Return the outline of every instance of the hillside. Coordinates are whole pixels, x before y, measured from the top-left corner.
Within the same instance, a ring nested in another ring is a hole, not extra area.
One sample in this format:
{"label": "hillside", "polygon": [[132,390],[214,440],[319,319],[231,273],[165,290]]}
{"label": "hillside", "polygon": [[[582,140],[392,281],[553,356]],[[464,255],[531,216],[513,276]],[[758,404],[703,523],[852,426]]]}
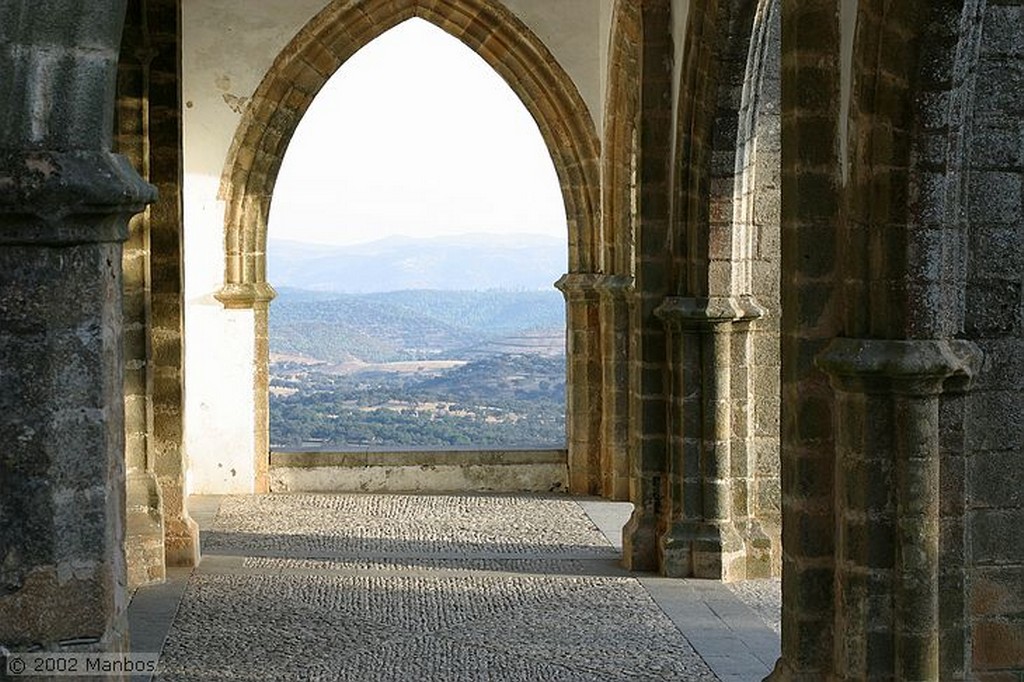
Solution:
{"label": "hillside", "polygon": [[520,351],[544,354],[564,354],[564,301],[559,291],[438,291],[428,290],[365,294],[345,294],[302,291],[282,288],[272,305],[270,317],[270,346],[272,355],[295,357],[330,363],[340,363],[355,360],[372,363],[417,360],[461,359],[490,355],[496,352],[514,353]]}
{"label": "hillside", "polygon": [[564,301],[558,291],[446,291],[428,290],[362,294],[302,291],[284,288],[272,305],[270,317],[271,376],[271,439],[273,448],[316,447],[339,449],[366,447],[478,447],[563,446],[565,441],[565,388]]}

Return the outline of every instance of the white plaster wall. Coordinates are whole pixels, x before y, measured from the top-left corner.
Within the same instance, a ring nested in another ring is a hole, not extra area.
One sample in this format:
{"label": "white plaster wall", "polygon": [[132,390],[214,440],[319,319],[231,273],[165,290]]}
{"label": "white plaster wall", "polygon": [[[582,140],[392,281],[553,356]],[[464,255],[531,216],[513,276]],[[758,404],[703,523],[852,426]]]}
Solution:
{"label": "white plaster wall", "polygon": [[[683,61],[689,16],[690,0],[672,0],[671,6],[672,18],[672,33],[674,56],[673,62],[672,93],[673,110],[672,115],[673,122],[678,121],[678,115],[681,102],[681,92],[680,94]],[[679,143],[675,138],[679,128],[673,123],[673,146]]]}
{"label": "white plaster wall", "polygon": [[[213,296],[224,281],[224,203],[218,199],[219,184],[229,149],[246,103],[282,49],[328,2],[315,0],[183,0],[183,44],[182,68],[184,153],[185,371],[185,445],[190,464],[187,487],[191,493],[245,493],[253,491],[254,447],[253,395],[254,333],[251,310],[225,310]],[[573,78],[600,131],[607,23],[611,0],[506,0],[506,4],[543,40],[568,74]]]}
{"label": "white plaster wall", "polygon": [[541,39],[575,83],[592,116],[599,135],[601,131],[603,104],[603,82],[606,76],[606,69],[602,67],[602,49],[608,42],[602,30],[602,14],[611,12],[609,7],[605,9],[603,0],[503,0],[505,5],[511,10]]}
{"label": "white plaster wall", "polygon": [[595,123],[598,128],[599,135],[603,140],[603,117],[605,110],[604,103],[607,97],[608,73],[608,64],[610,56],[610,41],[615,0],[598,0],[599,8],[598,12],[599,16],[599,42],[598,46],[600,82],[599,100],[601,104],[596,109],[592,107],[592,111],[601,112],[595,118]]}
{"label": "white plaster wall", "polygon": [[221,173],[246,98],[251,95],[282,48],[326,2],[322,0],[185,0],[183,7],[183,75],[185,303],[185,445],[189,459],[188,490],[192,493],[252,493],[254,481],[253,365],[254,361],[254,326],[251,310],[225,310],[213,295],[223,283],[224,259],[224,206],[217,196]]}

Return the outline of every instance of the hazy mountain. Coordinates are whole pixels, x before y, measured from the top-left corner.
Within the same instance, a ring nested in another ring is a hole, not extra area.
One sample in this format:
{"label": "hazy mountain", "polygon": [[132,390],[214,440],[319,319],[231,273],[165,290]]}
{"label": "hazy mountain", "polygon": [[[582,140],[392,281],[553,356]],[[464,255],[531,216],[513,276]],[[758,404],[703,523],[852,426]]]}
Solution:
{"label": "hazy mountain", "polygon": [[558,238],[524,234],[502,235],[475,234],[450,237],[416,238],[397,236],[367,243],[345,246],[334,246],[270,239],[268,247],[268,279],[276,287],[354,293],[383,292],[416,289],[452,290],[528,290],[551,289],[553,282],[566,271],[566,240]]}
{"label": "hazy mountain", "polygon": [[428,359],[463,359],[505,353],[526,353],[534,355],[561,355],[564,351],[565,308],[561,293],[553,289],[537,291],[459,291],[419,290],[364,294],[301,291],[282,287],[271,307],[270,322],[270,346],[273,353],[288,356],[298,356],[329,362],[344,362],[355,359],[371,362]]}

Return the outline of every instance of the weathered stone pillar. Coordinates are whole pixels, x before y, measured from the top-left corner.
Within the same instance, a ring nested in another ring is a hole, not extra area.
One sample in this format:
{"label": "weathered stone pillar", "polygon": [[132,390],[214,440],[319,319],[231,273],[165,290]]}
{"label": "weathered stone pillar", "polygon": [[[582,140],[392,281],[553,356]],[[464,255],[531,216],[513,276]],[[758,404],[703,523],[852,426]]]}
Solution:
{"label": "weathered stone pillar", "polygon": [[599,298],[597,286],[603,276],[590,273],[568,273],[554,284],[565,295],[567,310],[567,394],[566,398],[569,481],[569,491],[574,494],[599,495],[602,489],[600,433],[602,412],[601,397],[601,332]]}
{"label": "weathered stone pillar", "polygon": [[[756,552],[750,544],[748,515],[738,513],[734,500],[735,474],[747,474],[745,462],[733,461],[733,441],[750,436],[750,411],[734,409],[737,398],[733,388],[733,335],[747,332],[750,323],[765,313],[750,297],[726,298],[668,298],[656,311],[667,327],[673,373],[673,396],[670,421],[672,434],[669,462],[668,526],[659,543],[661,571],[668,576],[733,580],[747,577],[747,556]],[[757,550],[770,553],[770,542],[764,537]],[[746,490],[735,491],[744,494],[735,502],[743,502]]]}
{"label": "weathered stone pillar", "polygon": [[836,393],[836,579],[841,591],[836,602],[836,645],[835,668],[839,680],[938,680],[940,671],[939,646],[940,454],[939,399],[944,390],[963,390],[978,368],[980,356],[973,344],[965,341],[913,340],[878,340],[841,338],[830,344],[818,362],[829,375]]}
{"label": "weathered stone pillar", "polygon": [[623,531],[623,564],[628,570],[658,570],[658,539],[663,529],[663,506],[667,481],[667,378],[665,329],[654,313],[669,292],[672,226],[670,212],[672,154],[674,125],[672,104],[674,47],[672,33],[672,4],[666,0],[646,0],[640,4],[641,17],[640,118],[638,123],[635,173],[637,212],[632,258],[632,272],[635,278],[635,292],[628,297],[630,324],[629,362],[631,367],[629,412],[630,448],[630,498],[635,508]]}
{"label": "weathered stone pillar", "polygon": [[633,279],[626,276],[607,276],[598,281],[597,288],[600,298],[600,314],[602,377],[601,472],[601,496],[613,500],[629,500],[629,394],[630,296],[633,291]]}
{"label": "weathered stone pillar", "polygon": [[6,2],[0,8],[5,41],[0,46],[0,78],[6,93],[0,104],[0,266],[0,578],[0,644],[15,652],[37,647],[55,651],[118,651],[126,646],[124,534],[125,512],[121,246],[128,219],[156,195],[123,158],[110,153],[116,64],[125,2],[85,3],[50,3],[44,17],[38,2]]}
{"label": "weathered stone pillar", "polygon": [[666,388],[666,335],[663,325],[650,323],[656,321],[654,296],[636,290],[629,305],[632,317],[630,354],[633,367],[630,378],[630,500],[635,507],[623,531],[623,566],[630,570],[641,571],[659,571],[659,539],[664,529],[666,493],[668,478],[668,430]]}
{"label": "weathered stone pillar", "polygon": [[[148,209],[130,220],[128,236],[123,248],[123,323],[125,382],[126,539],[125,547],[129,588],[163,581],[166,576],[163,505],[160,489],[152,469],[151,438],[153,430],[152,378],[150,369],[151,333],[150,215]],[[118,72],[115,146],[118,152],[128,158],[148,182],[150,178],[150,93],[151,63],[155,54],[148,32],[139,20],[136,3],[132,3],[123,38]]]}

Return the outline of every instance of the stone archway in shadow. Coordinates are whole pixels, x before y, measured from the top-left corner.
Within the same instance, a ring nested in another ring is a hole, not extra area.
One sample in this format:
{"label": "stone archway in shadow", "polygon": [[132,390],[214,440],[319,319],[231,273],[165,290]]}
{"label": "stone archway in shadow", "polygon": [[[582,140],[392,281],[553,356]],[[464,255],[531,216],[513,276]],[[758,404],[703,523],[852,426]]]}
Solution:
{"label": "stone archway in shadow", "polygon": [[533,117],[549,150],[561,186],[568,224],[568,275],[559,282],[567,297],[568,384],[567,409],[571,482],[576,461],[584,462],[599,433],[590,428],[574,428],[574,422],[600,405],[601,386],[593,380],[601,361],[596,344],[578,341],[597,338],[598,328],[589,329],[591,316],[582,311],[575,290],[598,270],[600,203],[600,151],[596,128],[574,83],[537,36],[510,11],[492,0],[369,0],[358,5],[335,1],[312,19],[281,52],[255,92],[234,137],[221,180],[219,196],[225,203],[225,283],[216,296],[226,308],[252,308],[255,331],[253,382],[255,411],[254,420],[255,492],[266,492],[269,445],[268,364],[268,306],[275,293],[266,279],[266,247],[269,210],[277,175],[293,132],[319,90],[346,60],[382,33],[410,18],[420,18],[432,23],[470,47],[503,77]]}

